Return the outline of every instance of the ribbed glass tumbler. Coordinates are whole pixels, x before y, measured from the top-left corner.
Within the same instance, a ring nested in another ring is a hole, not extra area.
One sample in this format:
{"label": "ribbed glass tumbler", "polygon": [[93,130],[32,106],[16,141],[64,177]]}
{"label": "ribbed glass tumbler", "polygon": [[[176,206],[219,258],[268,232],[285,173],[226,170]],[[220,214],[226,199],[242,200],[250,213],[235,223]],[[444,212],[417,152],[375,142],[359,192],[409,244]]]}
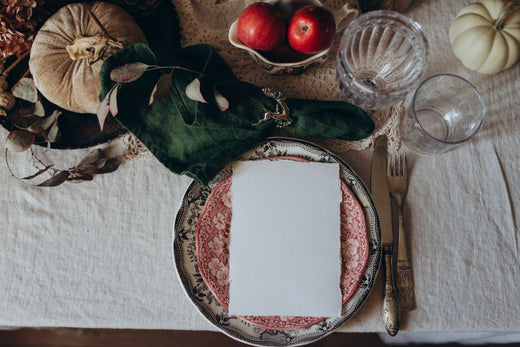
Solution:
{"label": "ribbed glass tumbler", "polygon": [[366,13],[355,19],[342,35],[336,61],[336,70],[339,86],[347,101],[368,110],[375,110],[390,106],[401,100],[417,86],[426,69],[428,57],[428,42],[420,26],[408,17],[394,11],[381,10]]}

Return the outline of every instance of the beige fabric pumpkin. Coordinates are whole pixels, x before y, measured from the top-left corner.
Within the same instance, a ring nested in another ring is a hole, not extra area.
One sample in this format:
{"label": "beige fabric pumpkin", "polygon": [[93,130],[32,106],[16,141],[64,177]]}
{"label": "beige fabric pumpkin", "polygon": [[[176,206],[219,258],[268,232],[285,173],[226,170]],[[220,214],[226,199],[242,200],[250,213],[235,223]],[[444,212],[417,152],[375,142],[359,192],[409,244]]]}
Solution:
{"label": "beige fabric pumpkin", "polygon": [[129,14],[117,5],[103,2],[97,2],[90,4],[80,3],[70,4],[62,8],[46,21],[37,34],[32,46],[29,63],[30,71],[39,90],[48,100],[65,109],[80,113],[96,113],[99,105],[100,82],[99,73],[104,60],[109,56],[128,44],[137,43],[148,43],[142,31]]}

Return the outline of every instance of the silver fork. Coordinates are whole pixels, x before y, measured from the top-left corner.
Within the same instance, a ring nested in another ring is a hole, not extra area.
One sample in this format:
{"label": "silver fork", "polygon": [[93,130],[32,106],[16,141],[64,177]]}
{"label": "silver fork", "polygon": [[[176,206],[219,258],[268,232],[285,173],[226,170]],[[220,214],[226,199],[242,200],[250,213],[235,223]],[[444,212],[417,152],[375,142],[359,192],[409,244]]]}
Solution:
{"label": "silver fork", "polygon": [[402,311],[409,311],[414,309],[416,305],[415,301],[413,276],[409,258],[406,234],[404,226],[403,201],[406,195],[408,186],[406,162],[406,156],[403,154],[392,154],[387,162],[387,181],[390,193],[398,208],[399,219],[398,226],[398,249],[397,262],[396,281],[399,295],[400,307]]}

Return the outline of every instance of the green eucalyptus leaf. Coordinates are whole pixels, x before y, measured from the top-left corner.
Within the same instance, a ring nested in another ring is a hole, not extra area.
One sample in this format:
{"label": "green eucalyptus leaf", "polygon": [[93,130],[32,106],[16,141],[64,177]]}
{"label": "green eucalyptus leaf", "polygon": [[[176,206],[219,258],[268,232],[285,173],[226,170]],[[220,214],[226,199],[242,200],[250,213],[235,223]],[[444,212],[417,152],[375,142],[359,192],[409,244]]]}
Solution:
{"label": "green eucalyptus leaf", "polygon": [[133,63],[130,63],[116,68],[111,71],[110,76],[111,80],[118,83],[126,83],[135,81],[140,78],[145,71],[150,67],[149,65],[141,62],[137,62]]}
{"label": "green eucalyptus leaf", "polygon": [[38,185],[38,186],[43,187],[52,187],[57,186],[65,182],[69,177],[70,173],[67,171],[60,171],[60,172],[47,180],[39,184]]}
{"label": "green eucalyptus leaf", "polygon": [[38,100],[38,93],[33,79],[29,78],[22,78],[12,89],[12,94],[17,98],[28,101],[35,104]]}
{"label": "green eucalyptus leaf", "polygon": [[31,147],[34,143],[36,135],[30,132],[24,131],[26,130],[16,129],[11,132],[7,137],[5,146],[7,150],[11,150],[17,152],[22,152],[26,150]]}

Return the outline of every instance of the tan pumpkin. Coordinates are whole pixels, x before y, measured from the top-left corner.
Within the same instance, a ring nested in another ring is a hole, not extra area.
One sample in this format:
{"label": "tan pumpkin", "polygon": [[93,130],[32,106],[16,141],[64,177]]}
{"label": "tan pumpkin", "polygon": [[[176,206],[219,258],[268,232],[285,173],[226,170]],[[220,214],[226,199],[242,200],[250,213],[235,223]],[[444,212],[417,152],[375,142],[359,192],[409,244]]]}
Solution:
{"label": "tan pumpkin", "polygon": [[455,54],[467,68],[486,74],[496,73],[512,66],[520,58],[520,2],[516,0],[481,0],[467,6],[458,13],[450,28],[449,38]]}
{"label": "tan pumpkin", "polygon": [[99,75],[100,69],[105,59],[125,46],[134,43],[148,43],[142,31],[129,14],[117,5],[103,2],[90,3],[79,3],[70,4],[63,7],[47,20],[37,34],[31,49],[29,65],[31,74],[38,89],[48,100],[65,109],[80,113],[96,113],[99,105],[100,82]]}

